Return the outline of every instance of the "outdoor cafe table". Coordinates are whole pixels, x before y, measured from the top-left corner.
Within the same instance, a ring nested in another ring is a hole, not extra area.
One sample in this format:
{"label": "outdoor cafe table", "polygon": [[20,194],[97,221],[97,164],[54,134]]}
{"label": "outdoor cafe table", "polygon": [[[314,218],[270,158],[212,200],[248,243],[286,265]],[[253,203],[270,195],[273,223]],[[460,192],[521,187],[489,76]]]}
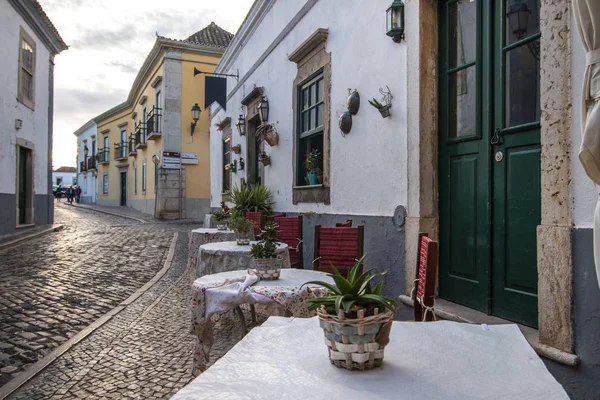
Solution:
{"label": "outdoor cafe table", "polygon": [[313,285],[301,287],[304,283],[315,280],[319,280],[333,283],[332,279],[325,274],[317,271],[293,269],[282,269],[279,280],[260,280],[254,275],[250,275],[245,271],[232,271],[209,275],[196,279],[192,289],[192,331],[195,343],[193,372],[195,374],[206,369],[206,365],[213,342],[211,316],[218,312],[222,312],[233,309],[242,304],[259,304],[265,306],[265,311],[272,315],[290,315],[296,317],[310,317],[315,315],[315,311],[309,311],[306,300],[322,296],[326,293],[326,289]]}
{"label": "outdoor cafe table", "polygon": [[214,228],[201,228],[192,230],[189,236],[188,249],[188,264],[196,266],[197,260],[198,250],[201,245],[208,243],[230,241],[235,240],[235,233],[229,229],[221,230]]}
{"label": "outdoor cafe table", "polygon": [[[222,272],[248,269],[251,265],[251,259],[249,254],[251,249],[251,245],[257,242],[252,241],[249,245],[239,245],[234,241],[227,241],[225,242],[207,243],[199,247],[196,272],[196,277]],[[276,254],[283,257],[283,268],[290,268],[291,266],[287,244],[280,243],[276,250]]]}
{"label": "outdoor cafe table", "polygon": [[479,399],[568,400],[568,396],[524,338],[516,325],[492,325],[486,330],[481,326],[446,321],[432,322],[394,322],[382,367],[367,371],[347,371],[330,364],[322,330],[316,318],[304,319],[290,319],[271,317],[260,327],[256,327],[240,342],[206,371],[177,393],[171,400],[214,399],[355,399],[383,400],[395,399],[460,400]]}

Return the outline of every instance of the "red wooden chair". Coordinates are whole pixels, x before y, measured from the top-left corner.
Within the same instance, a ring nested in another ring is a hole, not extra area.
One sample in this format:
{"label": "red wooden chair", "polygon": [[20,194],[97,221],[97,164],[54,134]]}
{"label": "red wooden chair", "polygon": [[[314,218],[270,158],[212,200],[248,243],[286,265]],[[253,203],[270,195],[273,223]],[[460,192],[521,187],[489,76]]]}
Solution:
{"label": "red wooden chair", "polygon": [[315,229],[313,270],[328,272],[333,272],[331,265],[335,266],[342,275],[347,276],[348,272],[363,255],[364,233],[364,226],[362,225],[355,227],[322,227],[316,224]]}
{"label": "red wooden chair", "polygon": [[425,233],[419,233],[419,248],[415,280],[415,286],[411,293],[411,297],[414,303],[414,315],[415,321],[435,321],[434,304],[435,289],[437,274],[438,252],[438,242],[434,241]]}
{"label": "red wooden chair", "polygon": [[277,225],[276,232],[276,240],[286,244],[289,246],[289,253],[291,265],[292,268],[296,268],[303,269],[303,244],[302,240],[303,234],[302,230],[303,222],[302,216],[292,217],[278,216],[268,217],[268,220],[273,222]]}
{"label": "red wooden chair", "polygon": [[341,223],[336,223],[336,227],[352,227],[352,220],[346,220],[345,222]]}
{"label": "red wooden chair", "polygon": [[246,212],[244,217],[248,220],[250,220],[254,221],[256,225],[254,231],[254,235],[256,240],[260,240],[261,231],[264,226],[265,221],[265,217],[262,212]]}

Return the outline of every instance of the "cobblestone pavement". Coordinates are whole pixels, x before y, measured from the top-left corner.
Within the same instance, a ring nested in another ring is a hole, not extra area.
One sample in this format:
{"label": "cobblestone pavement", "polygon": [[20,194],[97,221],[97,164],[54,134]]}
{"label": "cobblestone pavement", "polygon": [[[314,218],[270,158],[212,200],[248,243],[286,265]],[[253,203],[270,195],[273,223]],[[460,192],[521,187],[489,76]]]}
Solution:
{"label": "cobblestone pavement", "polygon": [[[126,399],[168,399],[192,379],[191,371],[193,343],[190,331],[190,289],[195,276],[195,267],[187,264],[187,250],[189,226],[169,224],[169,233],[176,232],[178,236],[172,266],[160,280],[130,305],[61,356],[12,395],[8,399],[107,399],[111,398]],[[211,363],[215,362],[240,340],[241,326],[233,312],[222,314],[215,319],[215,342],[211,355]],[[165,224],[143,224],[145,230],[164,229]],[[259,323],[266,318],[259,314]],[[122,219],[114,224],[123,224]],[[164,250],[169,245],[165,241]]]}
{"label": "cobblestone pavement", "polygon": [[152,278],[162,266],[173,232],[173,228],[163,228],[156,225],[149,229],[147,224],[108,215],[81,211],[61,205],[55,208],[55,222],[66,225],[63,230],[30,240],[0,251],[0,349],[0,387],[18,374],[28,365],[32,364],[117,305]]}

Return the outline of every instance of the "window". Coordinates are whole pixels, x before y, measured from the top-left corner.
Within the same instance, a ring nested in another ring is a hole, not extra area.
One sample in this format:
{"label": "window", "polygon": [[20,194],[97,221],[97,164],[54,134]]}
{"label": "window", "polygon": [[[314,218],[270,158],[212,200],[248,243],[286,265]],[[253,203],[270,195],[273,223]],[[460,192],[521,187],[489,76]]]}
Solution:
{"label": "window", "polygon": [[[322,155],[323,153],[323,133],[324,93],[324,80],[322,71],[307,82],[299,86],[298,91],[299,100],[298,105],[298,121],[299,127],[298,131],[297,144],[298,159],[297,168],[297,186],[305,185],[304,177],[308,176],[303,164],[307,153],[316,150]],[[322,162],[320,160],[319,170],[322,175]]]}
{"label": "window", "polygon": [[94,139],[92,139],[92,143],[91,156],[92,158],[95,157],[96,151],[96,140]]}
{"label": "window", "polygon": [[87,175],[88,174],[84,175],[84,182],[83,187],[84,185],[83,191],[84,189],[84,194],[87,194]]}
{"label": "window", "polygon": [[138,184],[137,167],[138,166],[134,164],[134,195],[137,195],[138,193],[138,188],[137,190]]}
{"label": "window", "polygon": [[109,186],[108,173],[104,173],[103,176],[103,194],[108,194]]}
{"label": "window", "polygon": [[147,170],[146,161],[144,161],[142,165],[142,193],[146,194],[147,184]]}
{"label": "window", "polygon": [[35,104],[35,63],[36,59],[35,50],[36,48],[35,43],[31,37],[21,27],[19,50],[19,72],[18,99],[20,102],[33,109]]}
{"label": "window", "polygon": [[154,114],[156,119],[156,132],[161,132],[161,111],[160,113],[161,105],[161,91],[159,90],[157,91],[156,92],[156,98],[155,107],[156,109]]}
{"label": "window", "polygon": [[120,157],[122,158],[126,158],[127,156],[127,133],[126,128],[121,128],[121,133],[120,131],[121,136],[120,151]]}
{"label": "window", "polygon": [[231,187],[231,173],[229,167],[230,162],[231,164],[231,137],[228,137],[223,140],[223,193],[229,192]]}

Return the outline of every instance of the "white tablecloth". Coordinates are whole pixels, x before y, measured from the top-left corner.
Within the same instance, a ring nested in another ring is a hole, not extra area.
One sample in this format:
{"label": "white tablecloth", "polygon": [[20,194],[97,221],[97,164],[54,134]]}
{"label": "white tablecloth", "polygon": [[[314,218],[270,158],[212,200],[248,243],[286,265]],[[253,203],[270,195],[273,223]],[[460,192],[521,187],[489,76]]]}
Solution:
{"label": "white tablecloth", "polygon": [[309,311],[307,300],[325,295],[328,290],[311,284],[301,288],[306,282],[318,280],[333,283],[332,279],[324,273],[309,270],[283,269],[279,280],[260,280],[255,276],[250,276],[244,271],[232,271],[209,275],[196,279],[192,287],[192,332],[195,336],[193,370],[194,374],[204,371],[214,339],[212,333],[212,325],[210,319],[213,314],[233,309],[242,304],[261,304],[268,307],[264,310],[271,315],[282,315],[286,313],[295,317],[310,317],[315,315],[315,311]]}
{"label": "white tablecloth", "polygon": [[200,246],[207,243],[231,241],[235,239],[235,233],[230,230],[219,230],[215,228],[201,228],[192,230],[189,236],[188,251],[188,264],[196,266],[198,251]]}
{"label": "white tablecloth", "polygon": [[385,400],[394,399],[461,400],[480,399],[568,400],[567,394],[548,371],[543,363],[527,342],[516,325],[493,325],[486,331],[480,326],[446,321],[421,323],[415,322],[394,322],[389,344],[386,348],[383,367],[367,371],[346,371],[330,364],[323,335],[316,318],[304,319],[290,319],[271,317],[265,324],[252,330],[245,338],[210,368],[175,395],[171,400],[212,399],[352,399]]}
{"label": "white tablecloth", "polygon": [[[250,242],[250,245],[239,245],[234,241],[208,243],[200,246],[198,252],[196,275],[198,277],[222,272],[249,269],[251,260],[249,254],[251,249],[251,245],[257,242]],[[276,254],[283,256],[283,263],[282,268],[291,268],[288,248],[288,244],[280,243],[276,250]]]}

